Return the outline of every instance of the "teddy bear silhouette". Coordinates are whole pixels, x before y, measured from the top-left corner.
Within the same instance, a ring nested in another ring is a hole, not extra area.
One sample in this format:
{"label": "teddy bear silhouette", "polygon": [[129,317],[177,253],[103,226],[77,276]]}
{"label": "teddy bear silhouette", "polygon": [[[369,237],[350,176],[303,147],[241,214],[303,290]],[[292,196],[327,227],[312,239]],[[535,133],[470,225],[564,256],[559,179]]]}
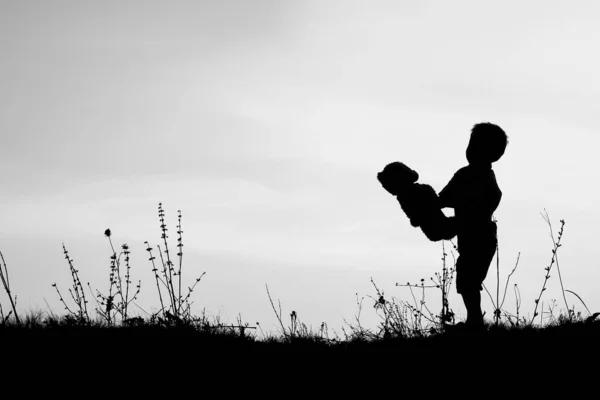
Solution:
{"label": "teddy bear silhouette", "polygon": [[377,179],[388,192],[397,197],[401,207],[413,227],[420,227],[422,231],[430,241],[451,240],[457,233],[455,218],[446,216],[441,209],[437,193],[430,185],[418,183],[419,174],[401,162],[392,162],[377,174]]}

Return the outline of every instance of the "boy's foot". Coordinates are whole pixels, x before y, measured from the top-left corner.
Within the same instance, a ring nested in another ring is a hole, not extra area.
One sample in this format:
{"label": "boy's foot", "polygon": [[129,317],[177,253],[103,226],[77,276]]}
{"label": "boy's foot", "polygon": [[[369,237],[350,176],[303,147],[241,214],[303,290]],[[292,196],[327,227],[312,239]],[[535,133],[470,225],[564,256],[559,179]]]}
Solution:
{"label": "boy's foot", "polygon": [[472,331],[478,332],[483,331],[485,330],[485,326],[483,320],[483,318],[479,319],[477,319],[471,320],[467,319],[465,323],[466,326]]}
{"label": "boy's foot", "polygon": [[461,322],[459,322],[454,325],[445,325],[445,331],[449,334],[464,334],[481,333],[485,331],[485,327],[482,322],[482,324],[476,324]]}

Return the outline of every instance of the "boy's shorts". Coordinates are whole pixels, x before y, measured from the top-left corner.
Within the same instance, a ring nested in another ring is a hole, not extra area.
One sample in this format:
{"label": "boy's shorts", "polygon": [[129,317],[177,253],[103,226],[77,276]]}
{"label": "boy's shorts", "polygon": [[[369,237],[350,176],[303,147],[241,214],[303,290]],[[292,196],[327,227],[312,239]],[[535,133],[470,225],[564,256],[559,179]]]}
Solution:
{"label": "boy's shorts", "polygon": [[495,223],[490,221],[490,225],[471,234],[460,234],[458,238],[458,246],[459,256],[456,263],[456,287],[458,293],[480,291],[483,289],[482,284],[488,272],[492,260],[496,251],[497,245],[497,227]]}

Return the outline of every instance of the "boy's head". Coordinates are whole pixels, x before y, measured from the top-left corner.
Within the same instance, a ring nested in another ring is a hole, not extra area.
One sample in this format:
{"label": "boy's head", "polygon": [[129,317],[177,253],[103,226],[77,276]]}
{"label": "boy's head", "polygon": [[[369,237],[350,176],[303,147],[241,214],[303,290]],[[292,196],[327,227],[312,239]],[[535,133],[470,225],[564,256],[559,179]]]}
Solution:
{"label": "boy's head", "polygon": [[470,164],[479,162],[490,163],[498,161],[504,153],[508,142],[508,138],[505,132],[498,126],[488,122],[475,124],[471,131],[471,137],[466,152],[466,157]]}

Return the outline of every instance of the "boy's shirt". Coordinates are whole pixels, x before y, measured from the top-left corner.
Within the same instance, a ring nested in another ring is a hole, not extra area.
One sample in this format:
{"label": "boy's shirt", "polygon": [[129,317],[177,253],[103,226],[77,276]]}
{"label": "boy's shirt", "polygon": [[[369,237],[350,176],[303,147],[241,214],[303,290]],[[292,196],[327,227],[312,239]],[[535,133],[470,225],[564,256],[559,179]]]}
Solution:
{"label": "boy's shirt", "polygon": [[454,208],[458,226],[458,234],[463,237],[465,233],[481,234],[491,225],[492,217],[500,202],[502,193],[498,186],[494,172],[491,167],[491,163],[486,165],[469,165],[458,170],[448,184],[439,194],[441,208],[449,207]]}

